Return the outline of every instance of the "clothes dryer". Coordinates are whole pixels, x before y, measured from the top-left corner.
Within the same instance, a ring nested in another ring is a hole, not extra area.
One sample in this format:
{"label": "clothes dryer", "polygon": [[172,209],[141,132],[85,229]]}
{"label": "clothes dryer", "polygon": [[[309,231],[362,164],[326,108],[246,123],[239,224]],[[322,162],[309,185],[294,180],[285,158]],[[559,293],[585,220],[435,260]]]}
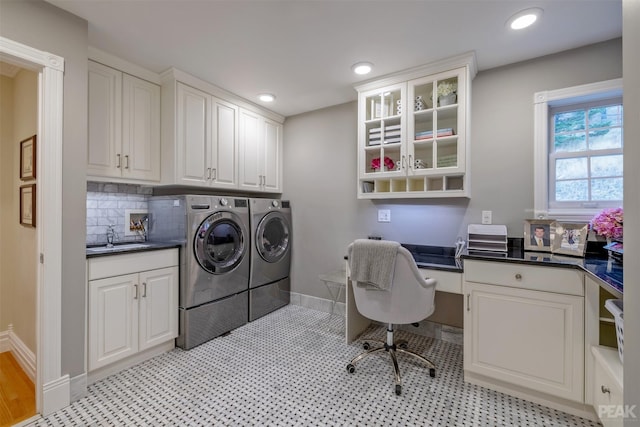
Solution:
{"label": "clothes dryer", "polygon": [[180,331],[176,343],[180,348],[189,349],[247,323],[248,319],[248,296],[250,261],[249,207],[247,198],[195,195],[153,196],[149,201],[149,215],[150,219],[149,240],[180,242],[180,278],[179,309]]}
{"label": "clothes dryer", "polygon": [[275,199],[249,198],[252,236],[249,302],[249,320],[252,321],[290,303],[290,276],[292,238],[291,213],[290,201]]}

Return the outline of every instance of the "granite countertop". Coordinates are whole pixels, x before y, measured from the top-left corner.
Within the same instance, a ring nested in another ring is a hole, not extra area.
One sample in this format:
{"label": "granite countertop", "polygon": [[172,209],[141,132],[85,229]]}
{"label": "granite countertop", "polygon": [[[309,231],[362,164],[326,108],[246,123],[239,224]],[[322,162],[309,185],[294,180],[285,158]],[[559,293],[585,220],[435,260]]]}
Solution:
{"label": "granite countertop", "polygon": [[617,297],[622,297],[623,291],[623,265],[609,258],[606,254],[598,253],[589,253],[583,258],[555,255],[557,254],[524,251],[517,247],[511,247],[507,253],[496,253],[464,250],[461,259],[455,259],[455,248],[406,244],[401,244],[412,253],[418,267],[432,269],[459,272],[464,272],[464,259],[518,263],[551,267],[574,268],[580,269],[600,281],[601,286]]}
{"label": "granite countertop", "polygon": [[118,255],[137,252],[150,251],[173,248],[177,248],[181,246],[181,243],[173,241],[171,242],[163,242],[150,241],[146,242],[125,242],[115,243],[113,247],[107,248],[105,244],[99,245],[87,246],[86,251],[86,258],[92,258],[101,256]]}

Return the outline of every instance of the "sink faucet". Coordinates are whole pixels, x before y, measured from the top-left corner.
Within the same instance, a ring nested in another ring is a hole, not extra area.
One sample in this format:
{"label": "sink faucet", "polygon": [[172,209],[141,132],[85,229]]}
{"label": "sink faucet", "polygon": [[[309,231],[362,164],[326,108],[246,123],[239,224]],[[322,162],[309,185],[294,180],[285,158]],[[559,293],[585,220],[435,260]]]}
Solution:
{"label": "sink faucet", "polygon": [[143,241],[147,242],[148,238],[148,233],[149,219],[148,215],[145,215],[140,221],[142,229]]}
{"label": "sink faucet", "polygon": [[113,223],[107,226],[106,236],[107,238],[107,247],[113,247],[113,243],[116,234]]}

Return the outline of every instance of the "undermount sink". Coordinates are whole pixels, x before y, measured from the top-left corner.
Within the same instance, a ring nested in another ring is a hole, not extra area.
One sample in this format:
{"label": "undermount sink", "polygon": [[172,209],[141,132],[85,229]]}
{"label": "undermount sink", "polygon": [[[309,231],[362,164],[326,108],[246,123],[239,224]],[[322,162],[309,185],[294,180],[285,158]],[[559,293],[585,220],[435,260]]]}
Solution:
{"label": "undermount sink", "polygon": [[86,251],[93,252],[117,251],[131,250],[147,248],[151,246],[150,244],[142,243],[132,243],[128,244],[117,244],[111,247],[104,246],[92,247],[88,247]]}

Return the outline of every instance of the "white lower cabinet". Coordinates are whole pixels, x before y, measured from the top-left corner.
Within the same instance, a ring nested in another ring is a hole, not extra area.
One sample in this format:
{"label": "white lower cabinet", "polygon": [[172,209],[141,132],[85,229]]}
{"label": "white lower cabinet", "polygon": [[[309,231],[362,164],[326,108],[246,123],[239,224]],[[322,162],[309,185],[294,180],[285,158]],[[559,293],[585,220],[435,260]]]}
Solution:
{"label": "white lower cabinet", "polygon": [[173,339],[178,336],[178,287],[179,275],[177,249],[92,258],[88,261],[89,279],[88,341],[89,345],[88,364],[89,371],[103,367]]}
{"label": "white lower cabinet", "polygon": [[593,346],[592,351],[595,361],[593,388],[593,401],[594,409],[604,427],[623,426],[624,423],[625,411],[623,397],[623,366],[619,359],[617,349],[598,346]]}
{"label": "white lower cabinet", "polygon": [[526,266],[517,264],[484,262],[465,260],[465,275],[464,288],[466,303],[464,318],[464,364],[465,378],[476,375],[489,381],[496,380],[503,384],[511,384],[518,388],[580,403],[584,403],[584,297],[580,294],[583,287],[583,275],[576,270]]}

